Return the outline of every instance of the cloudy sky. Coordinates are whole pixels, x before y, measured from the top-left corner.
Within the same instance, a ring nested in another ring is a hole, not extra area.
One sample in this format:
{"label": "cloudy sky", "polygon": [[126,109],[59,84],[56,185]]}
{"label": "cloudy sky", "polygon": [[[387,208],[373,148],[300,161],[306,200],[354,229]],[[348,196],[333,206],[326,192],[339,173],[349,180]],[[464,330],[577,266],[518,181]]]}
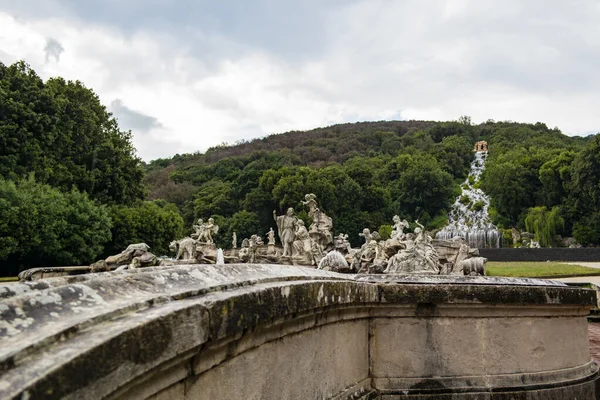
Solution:
{"label": "cloudy sky", "polygon": [[477,123],[488,119],[530,122],[542,121],[571,135],[600,132],[600,0],[294,0],[0,0],[0,61],[8,64],[23,58],[44,78],[59,75],[71,80],[79,79],[96,91],[124,129],[132,129],[139,156],[146,160],[186,152],[203,151],[213,145],[297,129],[302,130],[342,122],[390,119],[421,119],[452,120],[467,114]]}

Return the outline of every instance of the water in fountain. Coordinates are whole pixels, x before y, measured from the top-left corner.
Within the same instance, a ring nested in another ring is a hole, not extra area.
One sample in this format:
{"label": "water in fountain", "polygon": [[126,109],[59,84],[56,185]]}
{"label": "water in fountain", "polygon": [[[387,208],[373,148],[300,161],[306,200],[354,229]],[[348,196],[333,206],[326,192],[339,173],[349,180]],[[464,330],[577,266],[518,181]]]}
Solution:
{"label": "water in fountain", "polygon": [[224,265],[225,263],[223,251],[220,247],[217,251],[216,264],[217,265]]}
{"label": "water in fountain", "polygon": [[469,175],[462,186],[462,192],[453,205],[448,216],[449,224],[436,234],[436,239],[451,239],[456,236],[463,237],[468,243],[470,247],[481,248],[496,248],[500,247],[500,234],[498,230],[492,223],[488,213],[489,203],[489,198],[482,190],[477,187],[484,169],[485,162],[488,152],[476,152],[475,157],[472,163]]}

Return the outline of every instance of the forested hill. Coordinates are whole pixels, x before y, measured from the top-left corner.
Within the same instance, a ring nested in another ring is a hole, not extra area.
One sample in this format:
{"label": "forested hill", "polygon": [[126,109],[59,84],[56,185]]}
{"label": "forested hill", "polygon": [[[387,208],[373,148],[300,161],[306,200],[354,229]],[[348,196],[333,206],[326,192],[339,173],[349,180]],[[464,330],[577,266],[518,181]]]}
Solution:
{"label": "forested hill", "polygon": [[150,169],[171,164],[171,163],[187,165],[214,163],[224,158],[242,156],[261,151],[271,152],[276,151],[289,154],[297,163],[310,164],[326,161],[342,162],[353,156],[386,149],[391,153],[403,145],[400,138],[405,135],[430,128],[437,123],[430,121],[382,121],[378,122],[363,122],[340,124],[324,128],[319,128],[308,131],[293,131],[250,140],[240,140],[234,145],[225,144],[210,148],[204,153],[198,153],[179,155],[172,158],[155,160],[148,165]]}
{"label": "forested hill", "polygon": [[228,146],[224,145],[209,149],[205,154],[177,155],[170,159],[158,159],[146,165],[149,199],[164,199],[177,205],[188,225],[196,218],[213,216],[222,227],[221,244],[226,246],[231,233],[236,230],[239,238],[266,232],[273,224],[271,212],[292,206],[300,210],[304,193],[315,193],[323,210],[334,218],[336,232],[348,233],[352,242],[358,244],[358,234],[365,226],[374,229],[389,224],[393,215],[398,214],[410,220],[418,217],[430,228],[440,228],[446,221],[446,214],[468,172],[468,168],[473,156],[473,144],[479,140],[488,140],[490,147],[488,169],[483,180],[483,186],[492,196],[494,220],[504,228],[516,226],[525,230],[525,219],[531,208],[539,207],[543,216],[554,207],[559,206],[566,222],[562,234],[570,235],[582,212],[574,203],[590,203],[575,200],[568,195],[576,169],[584,164],[575,161],[594,149],[598,142],[594,137],[570,137],[541,123],[489,122],[473,125],[467,116],[456,121],[444,122],[422,121],[391,121],[344,124],[300,132],[294,131]]}

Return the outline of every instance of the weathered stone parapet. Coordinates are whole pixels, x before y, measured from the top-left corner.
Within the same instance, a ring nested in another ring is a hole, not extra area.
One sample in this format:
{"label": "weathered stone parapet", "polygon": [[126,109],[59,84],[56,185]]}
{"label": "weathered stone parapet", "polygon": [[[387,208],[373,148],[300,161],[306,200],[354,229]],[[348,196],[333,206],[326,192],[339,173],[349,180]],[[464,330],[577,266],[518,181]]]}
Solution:
{"label": "weathered stone parapet", "polygon": [[231,264],[223,266],[205,265],[152,268],[66,277],[0,286],[0,398],[90,398],[208,398],[212,399],[257,398],[295,399],[300,398],[416,398],[423,395],[453,398],[511,398],[499,396],[519,389],[551,396],[553,391],[592,394],[598,368],[591,362],[587,341],[586,316],[596,299],[595,291],[570,287],[554,281],[480,277],[352,276],[294,266]]}

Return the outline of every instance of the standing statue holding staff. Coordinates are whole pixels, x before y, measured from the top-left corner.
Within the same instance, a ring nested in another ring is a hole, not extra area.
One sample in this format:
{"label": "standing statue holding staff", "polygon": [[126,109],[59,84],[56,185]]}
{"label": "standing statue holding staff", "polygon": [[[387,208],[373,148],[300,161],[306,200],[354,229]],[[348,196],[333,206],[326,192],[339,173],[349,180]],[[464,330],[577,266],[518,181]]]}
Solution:
{"label": "standing statue holding staff", "polygon": [[283,246],[283,257],[292,257],[292,246],[295,239],[295,231],[297,224],[297,218],[295,217],[293,208],[289,207],[285,215],[277,216],[275,209],[273,212],[273,216],[276,222],[278,229],[279,237],[281,242]]}

